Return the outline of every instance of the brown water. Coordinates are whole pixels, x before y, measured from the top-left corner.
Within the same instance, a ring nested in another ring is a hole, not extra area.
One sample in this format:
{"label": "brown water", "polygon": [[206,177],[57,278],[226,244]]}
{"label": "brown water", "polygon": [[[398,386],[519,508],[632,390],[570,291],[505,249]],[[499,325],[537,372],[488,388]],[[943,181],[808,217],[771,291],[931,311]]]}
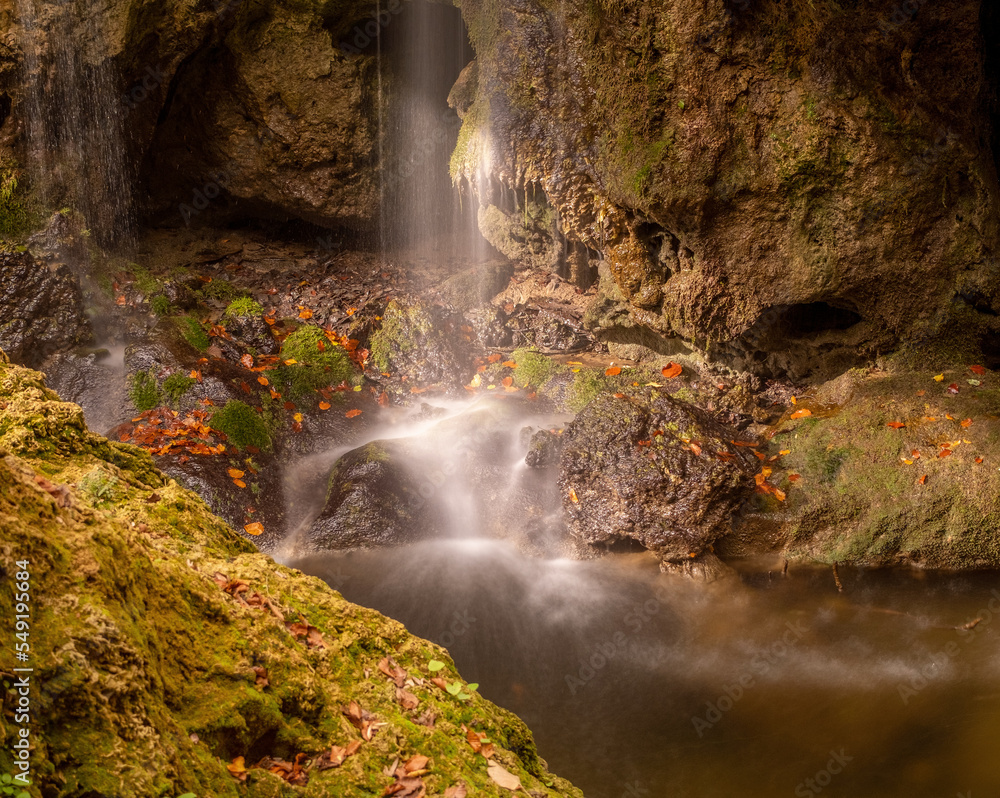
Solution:
{"label": "brown water", "polygon": [[[447,646],[466,680],[478,681],[483,695],[520,715],[534,731],[540,752],[555,772],[572,780],[591,798],[682,796],[837,796],[943,798],[1000,795],[1000,575],[949,576],[841,570],[845,591],[839,595],[828,570],[791,569],[787,576],[750,569],[728,584],[705,586],[662,576],[646,556],[632,555],[593,562],[529,559],[500,542],[449,540],[394,550],[318,556],[291,564],[325,579],[352,601],[375,608],[405,623],[412,632]],[[959,628],[980,617],[973,630]]]}

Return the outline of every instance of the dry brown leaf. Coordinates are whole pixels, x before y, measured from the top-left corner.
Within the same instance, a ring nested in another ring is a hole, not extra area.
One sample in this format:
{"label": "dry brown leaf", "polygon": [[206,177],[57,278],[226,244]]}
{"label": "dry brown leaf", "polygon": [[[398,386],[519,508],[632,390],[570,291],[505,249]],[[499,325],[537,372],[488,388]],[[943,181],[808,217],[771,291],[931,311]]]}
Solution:
{"label": "dry brown leaf", "polygon": [[397,687],[396,692],[396,700],[404,709],[409,710],[415,709],[419,704],[419,699],[412,693],[404,689]]}
{"label": "dry brown leaf", "polygon": [[467,798],[468,792],[466,785],[462,782],[458,782],[458,783],[447,788],[444,793],[444,798]]}
{"label": "dry brown leaf", "polygon": [[521,784],[519,778],[494,761],[490,760],[488,766],[488,775],[497,785],[509,790],[514,791],[521,789]]}

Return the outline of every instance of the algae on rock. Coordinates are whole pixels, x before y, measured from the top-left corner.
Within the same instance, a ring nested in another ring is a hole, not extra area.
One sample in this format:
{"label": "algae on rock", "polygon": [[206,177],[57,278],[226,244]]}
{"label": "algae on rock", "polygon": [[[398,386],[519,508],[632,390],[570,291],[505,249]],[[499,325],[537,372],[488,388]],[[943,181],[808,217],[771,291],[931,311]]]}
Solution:
{"label": "algae on rock", "polygon": [[[274,563],[216,518],[196,496],[162,475],[145,452],[89,433],[79,407],[60,401],[35,372],[9,364],[0,352],[0,564],[10,574],[25,559],[31,572],[32,758],[32,790],[51,797],[117,795],[125,798],[172,797],[185,792],[215,796],[366,796],[381,793],[390,782],[383,769],[396,758],[421,753],[432,758],[426,787],[438,794],[461,778],[475,795],[503,795],[487,774],[486,761],[468,746],[461,724],[486,732],[497,747],[496,758],[538,796],[580,796],[579,790],[548,774],[522,721],[477,696],[460,703],[427,682],[426,664],[431,658],[448,662],[449,679],[456,676],[445,651],[410,635],[399,623],[349,603],[321,581]],[[353,699],[385,725],[340,768],[311,772],[307,787],[293,787],[264,769],[251,769],[245,782],[234,780],[226,766],[242,755],[250,765],[267,755],[290,760],[302,752],[312,759],[331,746],[361,739],[341,710]],[[419,708],[405,711],[397,701],[396,688],[378,672],[377,662],[390,655],[412,676]],[[10,772],[14,726],[7,717],[0,719],[0,770]],[[316,627],[324,645],[308,646],[293,634],[298,621]],[[0,592],[0,610],[13,618],[13,587],[8,579]],[[114,502],[97,485],[95,474],[114,488]],[[432,727],[415,722],[427,710],[437,717]]]}

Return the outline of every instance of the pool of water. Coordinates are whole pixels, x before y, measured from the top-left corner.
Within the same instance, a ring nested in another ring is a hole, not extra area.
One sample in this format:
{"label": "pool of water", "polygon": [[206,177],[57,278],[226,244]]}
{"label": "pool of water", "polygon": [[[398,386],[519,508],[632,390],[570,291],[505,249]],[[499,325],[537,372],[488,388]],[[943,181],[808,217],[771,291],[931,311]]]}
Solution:
{"label": "pool of water", "polygon": [[943,798],[1000,795],[1000,574],[945,576],[908,572],[840,571],[845,591],[839,593],[828,570],[747,568],[734,579],[708,586],[660,574],[647,555],[622,555],[589,562],[528,558],[502,542],[451,539],[384,551],[315,555],[289,564],[322,578],[350,599],[402,621],[414,633],[448,647],[465,679],[479,682],[482,695],[520,715],[534,731],[539,751],[554,771],[576,783],[589,798],[837,796]]}

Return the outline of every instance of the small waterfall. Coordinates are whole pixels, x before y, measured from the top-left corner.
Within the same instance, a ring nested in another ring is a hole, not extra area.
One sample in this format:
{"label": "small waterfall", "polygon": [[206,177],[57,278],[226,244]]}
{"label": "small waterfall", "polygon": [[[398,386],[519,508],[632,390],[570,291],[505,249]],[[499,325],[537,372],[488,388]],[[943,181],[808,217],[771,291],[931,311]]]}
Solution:
{"label": "small waterfall", "polygon": [[135,219],[132,173],[125,136],[125,107],[118,92],[119,83],[114,64],[102,50],[108,40],[104,27],[106,7],[92,0],[15,0],[22,36],[26,92],[24,112],[31,173],[42,199],[52,209],[67,205],[81,212],[97,242],[105,246],[126,246],[134,235]]}

